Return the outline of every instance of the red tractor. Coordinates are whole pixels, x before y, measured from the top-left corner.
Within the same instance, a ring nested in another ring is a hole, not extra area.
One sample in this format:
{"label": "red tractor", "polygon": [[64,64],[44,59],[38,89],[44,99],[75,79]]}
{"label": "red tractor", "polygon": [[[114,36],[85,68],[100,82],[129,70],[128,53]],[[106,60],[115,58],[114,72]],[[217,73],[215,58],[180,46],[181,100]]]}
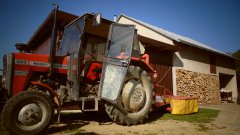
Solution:
{"label": "red tractor", "polygon": [[[138,40],[137,31],[133,25],[125,25],[112,22],[102,18],[98,15],[86,14],[73,21],[65,27],[60,46],[56,42],[57,27],[53,26],[50,55],[44,55],[28,53],[10,53],[5,55],[3,59],[3,68],[2,87],[10,98],[6,103],[2,111],[1,118],[2,123],[5,129],[12,134],[38,134],[45,130],[50,124],[54,115],[60,116],[61,109],[70,106],[77,106],[83,111],[99,111],[99,103],[103,104],[107,113],[112,120],[121,125],[129,125],[141,123],[147,116],[153,104],[153,85],[148,73],[153,73],[153,69],[146,61],[142,59],[141,47]],[[88,53],[89,47],[95,42],[101,41],[106,44],[103,61],[97,60],[96,56],[100,56],[96,53]],[[23,45],[17,45],[18,50],[25,50],[28,48]],[[55,21],[57,17],[57,6],[55,9]]]}

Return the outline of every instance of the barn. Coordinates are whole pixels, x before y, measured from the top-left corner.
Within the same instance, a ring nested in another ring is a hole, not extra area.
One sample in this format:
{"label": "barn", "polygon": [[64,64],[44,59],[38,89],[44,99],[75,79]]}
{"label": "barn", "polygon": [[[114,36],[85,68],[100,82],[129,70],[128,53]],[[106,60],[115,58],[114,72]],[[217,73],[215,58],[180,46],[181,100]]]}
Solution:
{"label": "barn", "polygon": [[[219,103],[223,100],[227,100],[236,102],[238,94],[237,87],[235,64],[236,58],[194,40],[151,25],[123,14],[120,14],[117,20],[118,23],[135,25],[138,31],[138,39],[145,48],[145,52],[150,55],[150,64],[158,74],[157,78],[155,81],[155,90],[159,93],[167,95],[177,95],[195,97],[199,97],[199,103],[205,104],[208,103]],[[27,44],[32,53],[41,54],[50,54],[51,30],[53,23],[53,12],[51,12],[47,18],[30,39]],[[62,38],[61,32],[65,26],[73,20],[77,18],[77,16],[59,10],[57,23],[60,30],[58,38]],[[221,95],[221,91],[231,93],[227,99]],[[97,48],[100,54],[103,54],[104,46]]]}
{"label": "barn", "polygon": [[218,103],[221,101],[221,97],[219,95],[220,91],[223,90],[230,93],[233,102],[236,102],[238,93],[237,90],[237,86],[235,64],[235,58],[227,54],[210,47],[187,37],[182,36],[151,25],[131,17],[121,14],[117,21],[124,24],[134,24],[138,30],[138,33],[142,39],[143,37],[142,43],[145,47],[147,52],[150,56],[150,62],[159,75],[158,79],[159,85],[159,90],[164,91],[172,91],[174,95],[191,96],[195,96],[199,97],[199,103]]}

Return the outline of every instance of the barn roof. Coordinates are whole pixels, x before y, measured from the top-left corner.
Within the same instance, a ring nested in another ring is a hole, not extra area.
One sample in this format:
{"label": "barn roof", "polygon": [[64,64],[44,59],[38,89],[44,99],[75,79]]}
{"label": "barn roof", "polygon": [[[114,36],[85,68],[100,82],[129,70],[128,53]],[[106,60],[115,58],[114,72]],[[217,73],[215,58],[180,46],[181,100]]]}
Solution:
{"label": "barn roof", "polygon": [[[50,36],[53,25],[54,19],[54,10],[52,10],[48,16],[40,26],[30,39],[27,44],[29,45],[27,46],[33,50],[37,47],[38,47],[39,43],[43,42],[44,41]],[[58,28],[63,29],[65,25],[66,25],[78,17],[78,16],[68,13],[58,10],[58,14],[57,19]]]}
{"label": "barn roof", "polygon": [[168,31],[149,24],[134,18],[128,16],[123,14],[122,14],[118,17],[117,21],[119,21],[121,17],[124,17],[134,22],[144,26],[145,27],[146,27],[160,34],[161,35],[166,37],[177,42],[180,42],[193,47],[197,48],[214,53],[226,56],[231,58],[236,59],[236,58],[230,55],[215,49],[204,44],[187,37],[171,32]]}

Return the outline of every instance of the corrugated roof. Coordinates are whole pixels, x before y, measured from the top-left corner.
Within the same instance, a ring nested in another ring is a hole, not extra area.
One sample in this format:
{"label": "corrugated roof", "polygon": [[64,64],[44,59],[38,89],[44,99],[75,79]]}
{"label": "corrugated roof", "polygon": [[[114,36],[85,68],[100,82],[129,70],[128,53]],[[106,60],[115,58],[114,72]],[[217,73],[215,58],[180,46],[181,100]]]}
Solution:
{"label": "corrugated roof", "polygon": [[124,17],[128,19],[146,27],[162,35],[175,41],[183,43],[187,45],[208,51],[222,55],[235,59],[238,59],[230,55],[215,49],[208,46],[204,44],[187,37],[171,32],[168,31],[149,24],[134,18],[128,16],[123,14],[122,14],[118,17],[117,22],[118,22],[121,17]]}

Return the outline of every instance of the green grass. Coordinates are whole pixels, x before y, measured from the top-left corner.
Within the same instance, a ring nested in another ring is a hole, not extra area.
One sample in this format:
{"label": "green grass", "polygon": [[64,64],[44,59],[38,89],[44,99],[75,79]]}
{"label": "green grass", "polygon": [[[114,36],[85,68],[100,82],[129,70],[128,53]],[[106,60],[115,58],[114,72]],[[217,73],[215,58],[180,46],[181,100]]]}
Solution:
{"label": "green grass", "polygon": [[63,132],[68,133],[79,133],[77,134],[82,133],[86,131],[83,129],[68,129]]}
{"label": "green grass", "polygon": [[206,125],[202,124],[200,124],[199,123],[198,128],[199,126],[198,131],[208,131],[209,129]]}
{"label": "green grass", "polygon": [[192,123],[208,123],[214,120],[218,115],[220,111],[221,110],[216,110],[204,108],[199,108],[199,112],[197,113],[185,115],[174,115],[169,113],[162,115],[164,116],[159,119],[162,120],[171,120],[184,121]]}
{"label": "green grass", "polygon": [[114,135],[125,135],[127,134],[121,133],[117,133]]}
{"label": "green grass", "polygon": [[144,135],[157,135],[157,133],[147,133],[145,134],[141,134]]}

